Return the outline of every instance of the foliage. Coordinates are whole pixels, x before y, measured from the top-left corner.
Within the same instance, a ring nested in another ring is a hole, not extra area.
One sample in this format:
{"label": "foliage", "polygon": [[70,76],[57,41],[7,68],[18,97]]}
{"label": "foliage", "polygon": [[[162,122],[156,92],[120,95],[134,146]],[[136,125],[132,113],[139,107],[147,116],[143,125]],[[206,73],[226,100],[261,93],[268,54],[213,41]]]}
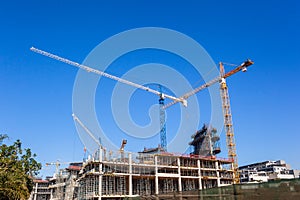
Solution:
{"label": "foliage", "polygon": [[0,200],[26,200],[28,199],[33,188],[33,184],[32,177],[37,175],[39,170],[41,169],[41,164],[37,162],[34,158],[36,155],[32,153],[30,149],[22,149],[20,140],[15,141],[12,145],[7,145],[2,143],[4,139],[8,138],[7,135],[0,134],[0,194]]}

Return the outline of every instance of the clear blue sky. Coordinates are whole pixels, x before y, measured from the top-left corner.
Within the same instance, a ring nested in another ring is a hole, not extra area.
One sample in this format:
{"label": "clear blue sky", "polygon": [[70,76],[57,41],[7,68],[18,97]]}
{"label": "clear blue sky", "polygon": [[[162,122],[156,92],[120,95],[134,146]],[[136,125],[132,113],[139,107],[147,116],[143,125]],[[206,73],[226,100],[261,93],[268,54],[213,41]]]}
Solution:
{"label": "clear blue sky", "polygon": [[[82,161],[84,147],[79,138],[72,119],[72,95],[77,69],[31,52],[28,48],[36,46],[82,63],[92,49],[107,38],[125,30],[142,27],[162,27],[172,29],[183,33],[194,39],[204,47],[216,63],[220,61],[240,64],[246,57],[256,61],[246,74],[239,74],[229,78],[228,83],[230,93],[238,156],[240,165],[258,161],[282,159],[291,164],[293,168],[300,168],[299,154],[300,150],[300,138],[299,117],[300,107],[299,80],[300,68],[298,62],[300,51],[300,13],[300,4],[298,0],[277,1],[201,1],[125,1],[75,1],[27,1],[4,1],[0,3],[0,81],[0,132],[8,134],[11,142],[20,138],[24,146],[38,154],[38,160],[43,163],[57,161]],[[128,141],[128,148],[139,152],[147,143],[131,147]],[[199,127],[206,123],[205,108],[203,108],[203,115]],[[204,91],[203,95],[197,95],[200,101],[206,101],[207,96]],[[111,67],[108,72],[119,75],[118,69]],[[142,59],[143,55],[137,54],[135,59],[141,57],[140,64],[148,59]],[[172,120],[167,127],[177,127],[176,123]],[[43,170],[42,174],[52,173],[51,168]],[[143,121],[142,114],[137,113],[137,119]],[[227,156],[224,143],[222,157]],[[115,129],[114,125],[107,124],[107,129]],[[191,84],[197,86],[197,81],[192,79]],[[126,57],[120,62],[126,63]],[[139,99],[136,104],[142,106]],[[224,141],[224,134],[220,135]]]}

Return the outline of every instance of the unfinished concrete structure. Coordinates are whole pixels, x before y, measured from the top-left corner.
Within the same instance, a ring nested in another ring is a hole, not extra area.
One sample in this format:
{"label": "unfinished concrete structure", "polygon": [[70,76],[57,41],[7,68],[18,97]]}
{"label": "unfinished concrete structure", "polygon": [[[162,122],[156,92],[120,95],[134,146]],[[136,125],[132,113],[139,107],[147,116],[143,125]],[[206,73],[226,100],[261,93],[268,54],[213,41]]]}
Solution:
{"label": "unfinished concrete structure", "polygon": [[50,200],[51,198],[51,190],[49,189],[49,185],[51,184],[48,178],[45,179],[47,180],[42,180],[41,178],[37,178],[33,180],[34,186],[33,184],[33,189],[30,196],[29,200]]}
{"label": "unfinished concrete structure", "polygon": [[49,183],[49,188],[51,192],[51,200],[71,200],[78,199],[78,184],[76,180],[77,180],[79,173],[80,170],[82,166],[82,163],[70,163],[69,167],[65,169],[60,170],[58,174],[55,174],[55,176],[49,179],[50,185]]}
{"label": "unfinished concrete structure", "polygon": [[118,152],[111,152],[107,154],[101,148],[95,155],[84,163],[79,174],[78,183],[78,199],[113,199],[138,196],[158,196],[169,193],[193,190],[197,190],[228,185],[233,183],[233,167],[232,160],[225,159],[221,159],[214,157],[205,157],[197,155],[179,155],[170,153],[162,152],[158,154]]}

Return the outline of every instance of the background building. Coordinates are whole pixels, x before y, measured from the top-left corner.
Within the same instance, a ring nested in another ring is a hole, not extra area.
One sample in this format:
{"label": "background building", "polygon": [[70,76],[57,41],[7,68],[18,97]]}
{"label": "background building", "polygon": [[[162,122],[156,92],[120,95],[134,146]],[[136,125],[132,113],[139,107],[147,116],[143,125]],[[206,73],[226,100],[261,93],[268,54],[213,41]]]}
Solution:
{"label": "background building", "polygon": [[299,170],[291,170],[290,165],[286,164],[286,162],[282,160],[278,160],[276,161],[267,161],[255,163],[239,167],[240,173],[240,178],[242,183],[249,182],[266,182],[270,180],[283,179],[290,179],[299,178]]}
{"label": "background building", "polygon": [[49,187],[50,183],[49,179],[47,177],[46,180],[43,180],[40,178],[32,180],[34,183],[33,190],[30,196],[29,200],[50,200],[51,198],[51,191]]}

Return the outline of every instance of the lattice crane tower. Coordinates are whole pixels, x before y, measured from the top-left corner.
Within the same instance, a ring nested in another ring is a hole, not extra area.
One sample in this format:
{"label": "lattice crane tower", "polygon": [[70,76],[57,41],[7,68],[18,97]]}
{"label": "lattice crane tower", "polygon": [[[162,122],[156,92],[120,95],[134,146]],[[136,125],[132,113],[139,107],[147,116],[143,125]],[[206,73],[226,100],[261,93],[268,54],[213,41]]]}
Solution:
{"label": "lattice crane tower", "polygon": [[[224,118],[224,125],[226,137],[226,141],[228,153],[228,157],[232,159],[233,160],[234,176],[234,183],[239,183],[240,181],[239,173],[238,168],[238,160],[236,150],[236,145],[234,136],[234,132],[232,118],[228,89],[225,78],[225,72],[223,64],[221,62],[219,63],[220,69],[220,75],[221,79],[220,84],[220,93],[222,101],[223,114]],[[247,67],[253,64],[253,62],[249,60],[248,60],[241,65],[242,66],[241,70],[244,72],[248,69],[245,67]]]}
{"label": "lattice crane tower", "polygon": [[[233,163],[234,177],[234,183],[239,183],[238,161],[237,159],[236,148],[236,144],[234,138],[234,134],[232,120],[232,116],[230,106],[230,102],[228,92],[228,88],[226,84],[226,80],[225,79],[234,74],[241,71],[246,73],[248,67],[254,63],[254,62],[248,59],[240,65],[234,69],[226,73],[225,72],[224,67],[222,63],[220,63],[220,76],[219,76],[187,93],[180,97],[178,98],[181,99],[188,99],[189,97],[218,82],[220,83],[220,88],[224,119],[224,124],[226,135],[226,143],[228,151],[228,157],[232,159]],[[174,101],[169,103],[163,107],[165,109],[177,103],[176,100]]]}

